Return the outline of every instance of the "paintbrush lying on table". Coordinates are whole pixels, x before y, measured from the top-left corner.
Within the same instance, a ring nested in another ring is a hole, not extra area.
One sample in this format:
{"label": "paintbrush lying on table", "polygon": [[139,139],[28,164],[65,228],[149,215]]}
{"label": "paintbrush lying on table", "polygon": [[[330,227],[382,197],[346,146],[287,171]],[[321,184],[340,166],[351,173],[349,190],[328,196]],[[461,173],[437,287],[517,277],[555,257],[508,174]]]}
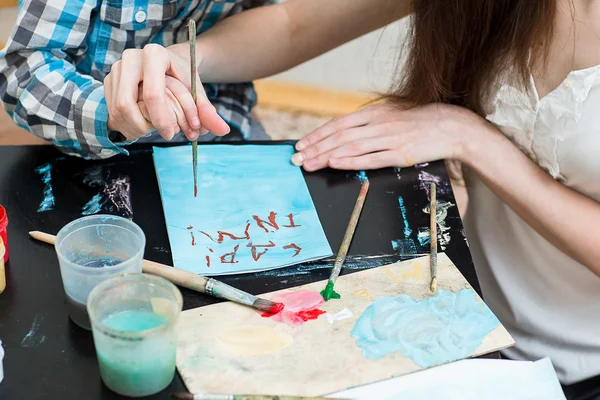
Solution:
{"label": "paintbrush lying on table", "polygon": [[430,263],[431,275],[430,290],[435,293],[437,292],[437,220],[437,202],[436,195],[437,193],[436,184],[432,182],[430,185],[430,249],[431,247],[430,256]]}
{"label": "paintbrush lying on table", "polygon": [[203,394],[181,393],[174,393],[170,395],[172,399],[183,400],[335,400],[337,399],[318,397],[308,397],[286,396],[262,395],[239,395],[217,394]]}
{"label": "paintbrush lying on table", "polygon": [[332,299],[339,299],[340,295],[334,291],[334,284],[340,273],[348,251],[364,204],[370,184],[368,180],[363,183],[353,210],[350,221],[348,225],[341,245],[336,257],[333,269],[325,289],[320,292],[325,301]]}
{"label": "paintbrush lying on table", "polygon": [[[154,275],[160,276],[179,286],[220,298],[246,305],[267,313],[275,314],[283,310],[284,305],[254,296],[214,279],[198,275],[169,266],[147,260],[143,260],[143,272]],[[28,234],[33,238],[48,244],[55,245],[56,236],[38,231],[33,231]]]}

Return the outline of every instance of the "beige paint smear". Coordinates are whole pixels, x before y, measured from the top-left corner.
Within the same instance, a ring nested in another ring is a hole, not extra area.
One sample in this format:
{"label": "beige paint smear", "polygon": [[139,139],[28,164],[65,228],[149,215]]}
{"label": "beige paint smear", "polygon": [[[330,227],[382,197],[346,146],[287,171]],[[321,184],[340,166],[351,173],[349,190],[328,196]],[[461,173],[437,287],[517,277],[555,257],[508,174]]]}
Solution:
{"label": "beige paint smear", "polygon": [[293,337],[287,334],[266,326],[256,326],[246,325],[232,328],[215,336],[216,341],[222,345],[229,352],[236,356],[249,357],[256,356],[278,352],[290,346],[294,341]]}

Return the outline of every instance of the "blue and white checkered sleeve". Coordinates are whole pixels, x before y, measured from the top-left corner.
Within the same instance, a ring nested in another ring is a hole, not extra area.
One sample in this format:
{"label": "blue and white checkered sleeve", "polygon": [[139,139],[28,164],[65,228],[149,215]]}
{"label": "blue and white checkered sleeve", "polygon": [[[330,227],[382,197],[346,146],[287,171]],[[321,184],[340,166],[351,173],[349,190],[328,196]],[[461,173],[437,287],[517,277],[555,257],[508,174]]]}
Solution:
{"label": "blue and white checkered sleeve", "polygon": [[89,76],[78,73],[72,62],[72,57],[84,55],[85,39],[90,23],[90,16],[97,4],[97,0],[26,0],[20,10],[16,26],[5,48],[0,54],[0,96],[6,110],[16,123],[40,137],[50,141],[63,152],[87,158],[107,158],[126,151],[110,141],[107,126],[108,113],[102,83]]}

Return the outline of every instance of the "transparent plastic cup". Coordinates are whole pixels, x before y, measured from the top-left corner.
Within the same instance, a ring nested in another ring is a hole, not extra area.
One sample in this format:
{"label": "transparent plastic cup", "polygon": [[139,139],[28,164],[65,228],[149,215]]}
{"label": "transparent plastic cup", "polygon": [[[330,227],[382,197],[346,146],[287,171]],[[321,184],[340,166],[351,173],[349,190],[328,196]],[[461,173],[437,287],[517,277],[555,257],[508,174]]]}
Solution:
{"label": "transparent plastic cup", "polygon": [[93,288],[103,281],[114,276],[129,273],[141,272],[145,242],[145,236],[141,228],[128,219],[109,215],[96,215],[78,219],[70,223],[60,230],[57,236],[55,246],[58,258],[70,316],[75,323],[85,329],[91,329],[90,323],[86,307],[88,297]]}
{"label": "transparent plastic cup", "polygon": [[169,385],[175,375],[175,367],[177,342],[175,325],[182,309],[182,295],[175,285],[162,277],[141,274],[127,274],[109,279],[95,287],[89,297],[88,306],[92,329],[102,380],[109,389],[123,396],[136,397],[148,396],[160,392]]}

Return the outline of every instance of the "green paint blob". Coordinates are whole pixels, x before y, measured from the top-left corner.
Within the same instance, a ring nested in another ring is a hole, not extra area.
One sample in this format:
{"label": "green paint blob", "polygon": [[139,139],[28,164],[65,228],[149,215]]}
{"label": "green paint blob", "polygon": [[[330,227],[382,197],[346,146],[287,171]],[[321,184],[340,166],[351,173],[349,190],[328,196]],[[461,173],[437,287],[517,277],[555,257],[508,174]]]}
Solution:
{"label": "green paint blob", "polygon": [[320,292],[321,296],[323,297],[325,301],[327,301],[331,299],[339,299],[342,297],[338,293],[334,291],[334,282],[330,281],[329,281],[325,289]]}
{"label": "green paint blob", "polygon": [[[176,342],[168,333],[157,332],[156,336],[130,341],[124,340],[112,348],[97,349],[100,370],[103,381],[112,390],[122,395],[137,397],[149,395],[159,392],[169,385],[175,374]],[[103,320],[104,324],[111,328],[125,332],[137,332],[159,327],[167,323],[165,318],[150,311],[144,310],[127,310],[111,314]]]}

